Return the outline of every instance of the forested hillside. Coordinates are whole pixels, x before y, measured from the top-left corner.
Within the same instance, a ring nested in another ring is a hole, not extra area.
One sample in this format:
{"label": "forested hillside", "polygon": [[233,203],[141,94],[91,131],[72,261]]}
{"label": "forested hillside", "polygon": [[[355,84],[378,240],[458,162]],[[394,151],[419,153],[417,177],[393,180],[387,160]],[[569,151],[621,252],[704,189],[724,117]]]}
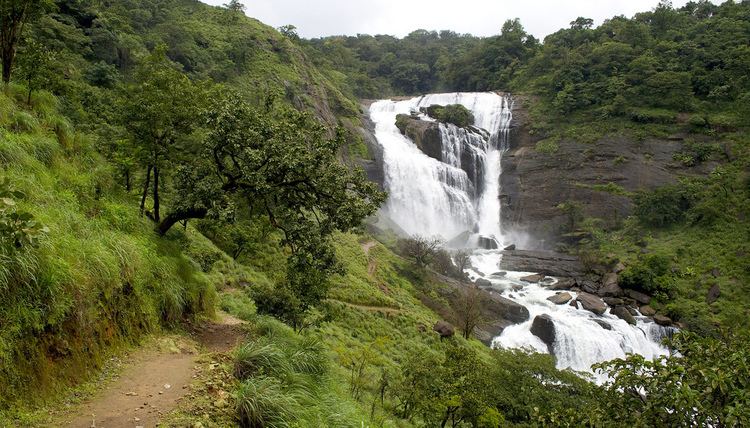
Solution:
{"label": "forested hillside", "polygon": [[[112,361],[147,343],[146,337],[174,335],[191,342],[223,311],[239,320],[243,344],[220,352],[200,350],[188,397],[158,416],[166,426],[385,426],[742,426],[750,421],[747,324],[750,240],[750,141],[747,136],[750,95],[750,3],[693,3],[676,10],[666,3],[632,18],[616,17],[596,28],[584,17],[540,42],[525,32],[519,20],[506,21],[497,37],[481,38],[449,32],[416,31],[405,38],[367,35],[301,40],[290,26],[276,30],[246,16],[238,0],[217,8],[192,0],[10,0],[0,3],[3,79],[0,105],[0,426],[63,426],[81,401],[94,396]],[[552,159],[566,143],[587,144],[617,133],[634,146],[646,139],[679,138],[683,148],[673,161],[679,165],[712,165],[710,175],[691,173],[669,186],[652,191],[627,191],[608,184],[596,189],[632,198],[633,217],[607,225],[575,204],[557,207],[581,239],[563,249],[595,265],[616,259],[626,264],[622,279],[655,297],[654,306],[687,330],[670,342],[677,354],[652,362],[636,356],[600,365],[613,382],[597,386],[584,374],[555,368],[554,357],[517,350],[491,350],[475,338],[481,329],[474,289],[454,263],[461,255],[433,248],[421,255],[421,245],[363,225],[387,197],[354,163],[370,157],[362,133],[361,99],[456,90],[498,90],[524,93],[537,155]],[[720,290],[707,302],[706,289]]]}

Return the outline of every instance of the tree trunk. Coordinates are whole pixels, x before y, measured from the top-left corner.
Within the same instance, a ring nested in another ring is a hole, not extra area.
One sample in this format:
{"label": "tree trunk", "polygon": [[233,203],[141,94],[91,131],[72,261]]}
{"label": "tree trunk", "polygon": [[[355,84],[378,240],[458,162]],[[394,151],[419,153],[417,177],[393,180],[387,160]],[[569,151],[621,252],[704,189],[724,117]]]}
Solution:
{"label": "tree trunk", "polygon": [[126,192],[130,193],[131,189],[131,181],[130,170],[131,169],[127,168],[124,171],[124,176]]}
{"label": "tree trunk", "polygon": [[2,50],[2,78],[6,88],[10,81],[14,54],[14,47],[5,46]]}
{"label": "tree trunk", "polygon": [[160,222],[160,211],[159,188],[159,171],[158,167],[154,166],[153,195],[153,203],[154,217],[154,221],[158,223]]}
{"label": "tree trunk", "polygon": [[157,233],[161,236],[165,235],[170,230],[173,225],[180,221],[199,218],[203,218],[207,215],[208,211],[206,208],[194,208],[192,209],[182,210],[169,213],[157,227]]}
{"label": "tree trunk", "polygon": [[143,189],[143,192],[140,205],[140,215],[143,216],[145,206],[145,202],[148,194],[148,189],[149,189],[152,167],[149,165],[147,169],[147,172],[145,181]]}

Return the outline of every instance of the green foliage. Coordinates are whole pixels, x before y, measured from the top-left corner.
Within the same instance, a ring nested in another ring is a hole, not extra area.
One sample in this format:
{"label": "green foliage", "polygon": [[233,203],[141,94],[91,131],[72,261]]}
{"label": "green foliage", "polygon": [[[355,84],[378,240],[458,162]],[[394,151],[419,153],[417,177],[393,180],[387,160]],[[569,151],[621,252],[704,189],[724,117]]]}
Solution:
{"label": "green foliage", "polygon": [[27,212],[16,210],[16,201],[25,197],[24,193],[13,188],[6,177],[0,184],[0,253],[3,259],[12,258],[13,254],[18,251],[22,251],[27,247],[37,247],[39,239],[49,232],[49,229],[34,220],[34,216]]}
{"label": "green foliage", "polygon": [[421,111],[431,117],[441,122],[448,123],[461,127],[467,127],[474,124],[475,119],[470,110],[460,104],[451,104],[446,106],[434,105],[421,108]]}
{"label": "green foliage", "polygon": [[670,346],[676,353],[670,356],[651,361],[634,354],[625,359],[602,364],[598,366],[610,373],[612,380],[607,386],[607,393],[603,408],[609,416],[623,425],[633,426],[743,426],[750,423],[750,383],[750,343],[746,334],[728,335],[719,338],[701,337],[681,332],[670,341]]}
{"label": "green foliage", "polygon": [[637,192],[634,198],[634,213],[643,224],[658,227],[665,227],[679,222],[685,219],[685,215],[688,209],[690,209],[694,202],[694,195],[688,187],[681,185],[674,185],[670,186],[663,186],[651,192]]}
{"label": "green foliage", "polygon": [[546,140],[541,140],[536,143],[535,148],[537,152],[549,155],[553,155],[557,153],[559,149],[558,141],[555,139],[544,139]]}
{"label": "green foliage", "polygon": [[645,291],[652,294],[659,293],[671,293],[673,286],[671,275],[669,270],[671,263],[669,258],[665,256],[656,254],[647,254],[634,263],[629,266],[621,274],[620,282],[623,287]]}

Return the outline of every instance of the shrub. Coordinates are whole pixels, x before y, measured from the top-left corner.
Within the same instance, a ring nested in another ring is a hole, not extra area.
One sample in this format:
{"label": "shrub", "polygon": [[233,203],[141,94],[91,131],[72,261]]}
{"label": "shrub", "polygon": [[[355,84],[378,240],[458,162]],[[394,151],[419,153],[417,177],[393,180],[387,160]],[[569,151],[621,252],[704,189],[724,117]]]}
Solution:
{"label": "shrub", "polygon": [[622,287],[645,291],[651,293],[671,293],[673,286],[672,280],[669,274],[670,261],[668,257],[655,254],[649,254],[639,259],[637,263],[630,266],[622,272],[620,279]]}
{"label": "shrub", "polygon": [[445,105],[447,106],[433,105],[428,107],[424,107],[420,109],[421,112],[441,122],[448,123],[461,127],[466,127],[474,124],[475,119],[472,113],[465,106],[458,104]]}
{"label": "shrub", "polygon": [[240,427],[247,428],[257,428],[270,427],[279,428],[292,426],[298,414],[302,409],[298,399],[292,394],[284,390],[279,380],[267,377],[258,377],[246,380],[241,385],[237,393],[236,410]]}
{"label": "shrub", "polygon": [[555,139],[550,138],[543,140],[537,142],[535,146],[535,150],[540,153],[551,155],[557,153],[559,149],[559,145]]}
{"label": "shrub", "polygon": [[690,209],[694,202],[694,196],[683,185],[672,185],[670,186],[664,186],[651,192],[646,192],[642,191],[637,193],[634,198],[634,213],[639,220],[644,224],[659,227],[663,227],[683,221],[685,217],[685,212]]}
{"label": "shrub", "polygon": [[285,353],[273,342],[265,338],[263,338],[246,343],[237,350],[235,356],[235,360],[234,375],[239,379],[244,380],[259,374],[270,375],[283,375],[291,371],[291,367]]}

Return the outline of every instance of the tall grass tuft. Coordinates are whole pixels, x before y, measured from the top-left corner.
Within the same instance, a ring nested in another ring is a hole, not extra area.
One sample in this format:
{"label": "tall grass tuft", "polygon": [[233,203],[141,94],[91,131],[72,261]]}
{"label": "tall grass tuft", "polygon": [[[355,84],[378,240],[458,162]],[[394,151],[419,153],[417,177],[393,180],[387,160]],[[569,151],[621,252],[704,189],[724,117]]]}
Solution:
{"label": "tall grass tuft", "polygon": [[236,410],[240,426],[244,428],[283,428],[292,426],[296,420],[296,415],[300,414],[302,410],[300,403],[296,394],[286,391],[278,380],[270,377],[259,376],[243,381],[237,392]]}
{"label": "tall grass tuft", "polygon": [[293,370],[286,354],[274,343],[266,338],[262,338],[257,340],[248,342],[242,346],[236,351],[235,357],[234,376],[243,380],[259,374],[271,375],[279,377],[283,377],[287,375]]}

